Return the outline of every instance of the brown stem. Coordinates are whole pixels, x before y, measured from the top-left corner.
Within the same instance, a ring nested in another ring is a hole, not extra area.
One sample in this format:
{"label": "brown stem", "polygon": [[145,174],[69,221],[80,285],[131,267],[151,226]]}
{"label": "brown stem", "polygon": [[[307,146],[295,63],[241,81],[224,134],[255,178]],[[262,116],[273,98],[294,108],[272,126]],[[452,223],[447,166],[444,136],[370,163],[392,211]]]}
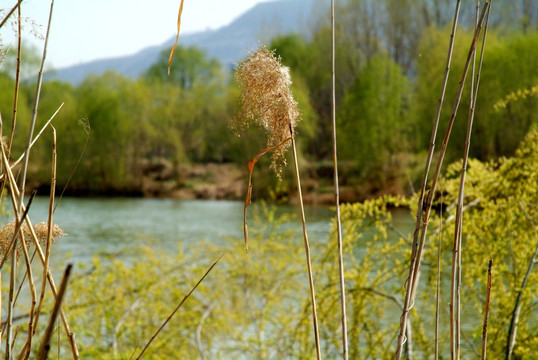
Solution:
{"label": "brown stem", "polygon": [[[538,241],[537,243],[532,256],[529,261],[526,273],[523,280],[521,285],[518,290],[513,312],[510,324],[509,329],[507,340],[506,355],[505,359],[510,360],[512,356],[516,340],[517,335],[517,331],[522,304],[522,299],[523,293],[527,285],[528,280],[534,266],[534,264],[538,262]],[[538,230],[536,225],[533,220],[525,210],[520,203],[520,205],[525,214],[525,215],[529,221],[534,226],[534,230],[536,235],[536,239],[538,239]]]}
{"label": "brown stem", "polygon": [[163,323],[151,338],[141,351],[136,360],[140,359],[145,352],[154,340],[179,309],[203,281],[220,260],[224,254],[222,254],[208,269],[205,273],[190,291],[182,300],[165,320]]}
{"label": "brown stem", "polygon": [[319,335],[319,331],[317,314],[315,296],[315,292],[312,269],[310,249],[307,231],[304,207],[298,163],[296,145],[293,130],[291,124],[290,124],[289,128],[291,136],[293,159],[294,157],[295,173],[297,182],[299,201],[304,242],[308,276],[309,280],[310,291],[312,310],[312,315],[316,349],[316,355],[318,360],[321,360],[321,353]]}
{"label": "brown stem", "polygon": [[423,226],[422,217],[428,177],[434,153],[440,117],[449,76],[454,43],[458,20],[461,1],[457,0],[453,21],[448,50],[446,65],[443,82],[433,126],[428,154],[424,173],[421,186],[421,191],[418,202],[418,207],[416,217],[416,224],[413,239],[412,251],[410,263],[409,274],[407,280],[408,287],[400,321],[400,327],[396,352],[394,358],[400,360],[403,346],[405,339],[405,329],[407,322],[408,313],[411,302],[411,294],[412,290],[409,285],[414,275],[415,264],[420,230]]}
{"label": "brown stem", "polygon": [[488,266],[488,276],[486,292],[486,297],[484,315],[482,338],[482,349],[481,360],[486,360],[487,338],[488,317],[489,313],[490,301],[492,282],[492,266],[493,260],[490,258]]}
{"label": "brown stem", "polygon": [[342,333],[342,355],[344,360],[348,359],[347,317],[346,312],[345,280],[341,223],[340,206],[339,183],[338,169],[337,150],[336,125],[336,104],[335,55],[335,11],[334,0],[331,0],[331,31],[332,37],[331,44],[331,80],[332,84],[331,99],[332,129],[333,158],[334,170],[334,182],[335,196],[336,216],[337,232],[338,254],[339,272],[340,294],[341,315]]}
{"label": "brown stem", "polygon": [[68,282],[71,272],[72,264],[67,264],[61,283],[52,313],[46,328],[45,332],[38,355],[37,360],[46,360],[48,357],[48,353],[50,349],[50,341],[55,323],[59,313],[61,312],[61,304],[64,298],[66,291]]}
{"label": "brown stem", "polygon": [[[476,77],[476,84],[471,81],[471,96],[466,133],[465,144],[458,195],[458,199],[456,211],[455,232],[452,262],[451,297],[451,315],[450,319],[451,337],[451,353],[453,359],[460,359],[461,327],[461,264],[463,221],[463,208],[465,183],[470,147],[470,143],[479,85],[480,78],[487,33],[487,27],[489,19],[489,7],[488,7],[484,29],[479,65]],[[474,53],[473,58],[477,55]],[[476,25],[478,29],[478,21]]]}

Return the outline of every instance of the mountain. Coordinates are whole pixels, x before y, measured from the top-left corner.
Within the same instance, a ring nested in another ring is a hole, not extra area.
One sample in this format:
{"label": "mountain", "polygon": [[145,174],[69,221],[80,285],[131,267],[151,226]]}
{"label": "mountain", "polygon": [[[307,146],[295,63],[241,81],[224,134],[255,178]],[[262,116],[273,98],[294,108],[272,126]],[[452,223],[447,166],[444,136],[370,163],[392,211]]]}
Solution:
{"label": "mountain", "polygon": [[[188,34],[180,34],[179,45],[184,46],[195,46],[205,51],[209,56],[218,59],[225,67],[230,67],[246,55],[249,49],[257,47],[258,42],[265,43],[269,42],[272,37],[281,34],[296,32],[304,34],[308,33],[308,24],[314,9],[315,0],[281,0],[260,3],[241,15],[228,25],[218,29]],[[157,59],[161,51],[171,47],[175,39],[175,35],[162,44],[146,48],[132,55],[93,61],[52,71],[46,74],[46,80],[56,79],[76,84],[80,83],[90,74],[100,75],[107,71],[112,70],[129,77],[136,78],[149,68]]]}

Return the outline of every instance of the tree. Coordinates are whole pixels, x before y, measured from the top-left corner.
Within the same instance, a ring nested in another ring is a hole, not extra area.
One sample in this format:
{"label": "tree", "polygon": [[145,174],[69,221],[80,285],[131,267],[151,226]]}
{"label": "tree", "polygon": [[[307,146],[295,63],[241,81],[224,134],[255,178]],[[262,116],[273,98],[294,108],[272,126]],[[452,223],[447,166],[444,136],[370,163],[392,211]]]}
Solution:
{"label": "tree", "polygon": [[340,139],[339,144],[342,158],[355,161],[360,172],[365,176],[382,173],[383,169],[392,161],[391,157],[397,153],[405,149],[405,138],[404,134],[407,122],[408,82],[399,66],[386,57],[376,56],[370,60],[363,71],[362,75],[351,87],[346,94],[341,108],[338,114],[338,120],[340,127]]}
{"label": "tree", "polygon": [[215,83],[222,79],[221,66],[219,62],[215,59],[210,59],[205,55],[203,51],[193,46],[187,48],[177,45],[171,67],[170,76],[168,76],[168,64],[171,48],[163,50],[160,54],[157,62],[148,69],[145,75],[146,79],[155,81],[156,80],[176,85],[183,89],[190,89],[196,84],[204,83],[205,84]]}

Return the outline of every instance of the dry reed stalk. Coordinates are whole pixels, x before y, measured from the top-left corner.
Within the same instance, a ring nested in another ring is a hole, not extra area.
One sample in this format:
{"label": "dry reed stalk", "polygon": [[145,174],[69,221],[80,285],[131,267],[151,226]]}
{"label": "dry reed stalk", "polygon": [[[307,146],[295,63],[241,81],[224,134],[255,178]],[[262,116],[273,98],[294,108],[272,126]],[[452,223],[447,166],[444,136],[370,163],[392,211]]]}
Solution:
{"label": "dry reed stalk", "polygon": [[34,104],[28,137],[24,155],[23,166],[21,172],[21,179],[19,188],[21,192],[19,206],[22,207],[24,200],[24,195],[29,158],[32,140],[36,122],[40,98],[43,77],[44,65],[46,58],[49,37],[54,5],[54,0],[51,0],[49,15],[43,50],[36,87],[36,91],[34,99]]}
{"label": "dry reed stalk", "polygon": [[458,0],[456,4],[449,44],[445,71],[432,131],[429,149],[425,169],[422,180],[421,191],[418,202],[418,207],[416,217],[416,223],[413,237],[412,252],[410,262],[409,274],[406,281],[407,285],[406,297],[402,311],[402,315],[400,319],[400,327],[396,352],[394,359],[400,359],[403,346],[405,339],[405,330],[408,314],[414,301],[412,294],[411,282],[415,275],[414,271],[417,260],[417,249],[420,230],[426,225],[422,220],[424,203],[429,172],[432,164],[441,112],[444,101],[449,75],[457,26],[461,2],[462,1]]}
{"label": "dry reed stalk", "polygon": [[486,292],[486,297],[484,315],[483,325],[482,338],[482,347],[481,360],[486,360],[487,340],[488,314],[489,316],[490,301],[492,282],[492,266],[493,260],[490,258],[488,266],[488,274]]}
{"label": "dry reed stalk", "polygon": [[[0,319],[2,318],[2,291],[0,291]],[[1,352],[1,341],[3,334],[2,328],[0,325],[0,354]],[[1,290],[2,279],[2,275],[0,270],[0,290]]]}
{"label": "dry reed stalk", "polygon": [[179,309],[192,294],[197,288],[204,280],[225,254],[221,254],[217,260],[211,265],[205,273],[194,286],[189,292],[176,307],[159,328],[144,347],[136,359],[140,359],[145,352],[154,340]]}
{"label": "dry reed stalk", "polygon": [[331,95],[332,136],[333,151],[334,179],[336,216],[338,252],[339,272],[340,298],[341,310],[342,338],[342,355],[344,360],[348,359],[347,319],[346,312],[345,279],[341,223],[339,185],[337,150],[336,123],[336,90],[335,61],[336,57],[335,44],[335,7],[334,0],[331,0],[331,84],[332,88]]}
{"label": "dry reed stalk", "polygon": [[[474,118],[475,110],[479,87],[479,83],[487,34],[487,28],[489,20],[489,7],[488,7],[484,29],[481,52],[478,69],[476,76],[476,83],[471,82],[471,96],[468,115],[465,144],[458,194],[458,198],[456,212],[455,228],[454,245],[452,261],[451,300],[451,316],[450,320],[451,326],[451,353],[453,359],[460,359],[460,352],[461,314],[461,261],[463,221],[463,208],[465,183],[470,147],[470,143]],[[474,51],[473,58],[476,58],[476,51]],[[477,21],[476,26],[479,26]]]}
{"label": "dry reed stalk", "polygon": [[316,348],[316,355],[318,360],[321,360],[321,353],[319,335],[319,331],[317,313],[315,295],[315,289],[314,285],[309,242],[307,232],[303,198],[302,194],[300,177],[298,164],[296,146],[294,136],[292,132],[293,131],[290,124],[290,132],[292,136],[291,140],[292,144],[292,151],[294,160],[296,180],[297,180],[298,192],[300,209],[303,232],[303,236],[309,283],[312,308],[312,314],[314,331]]}
{"label": "dry reed stalk", "polygon": [[[518,288],[517,295],[511,319],[507,338],[506,355],[505,359],[510,360],[512,356],[516,340],[520,314],[521,310],[523,293],[527,285],[528,280],[535,264],[538,263],[538,241],[537,243],[534,252],[530,259],[525,276],[520,287]],[[522,209],[528,221],[533,225],[537,241],[538,239],[538,229],[536,224],[533,219],[524,208],[521,203],[519,205]]]}
{"label": "dry reed stalk", "polygon": [[440,304],[440,298],[441,276],[441,265],[442,243],[442,237],[443,215],[442,207],[443,205],[443,198],[441,194],[440,216],[439,214],[440,221],[439,232],[438,252],[437,257],[437,267],[436,290],[436,303],[435,320],[434,351],[434,359],[437,360],[439,356],[439,326]]}
{"label": "dry reed stalk", "polygon": [[5,17],[0,23],[0,28],[4,25],[11,16],[16,9],[20,7],[20,3],[21,4],[23,0],[19,0],[15,6],[11,9]]}
{"label": "dry reed stalk", "polygon": [[20,355],[19,354],[19,359],[23,357],[28,358],[24,354],[26,353],[25,348],[28,352],[28,356],[31,347],[31,343],[34,330],[33,331],[34,314],[36,303],[36,291],[33,274],[31,266],[31,261],[29,257],[28,248],[22,231],[20,231],[22,248],[26,265],[26,272],[31,295],[31,300],[30,315],[28,325],[28,335],[27,342]]}
{"label": "dry reed stalk", "polygon": [[40,360],[46,360],[48,357],[48,353],[50,349],[50,339],[52,335],[53,329],[58,316],[58,313],[61,312],[61,304],[64,298],[66,291],[68,282],[71,272],[72,264],[68,264],[65,270],[56,299],[53,310],[46,328],[42,342],[40,348],[37,359]]}
{"label": "dry reed stalk", "polygon": [[55,128],[52,127],[53,132],[52,155],[52,166],[51,187],[49,201],[48,219],[47,228],[48,226],[46,244],[45,260],[42,283],[38,305],[36,311],[34,330],[34,336],[38,324],[42,305],[44,298],[46,286],[46,276],[49,271],[49,267],[51,248],[53,237],[53,214],[56,182],[57,148],[57,134]]}
{"label": "dry reed stalk", "polygon": [[[17,252],[13,251],[12,256],[11,268],[10,277],[10,283],[8,299],[8,304],[6,326],[6,349],[5,358],[8,360],[12,358],[11,352],[12,348],[13,338],[13,331],[12,327],[13,317],[13,309],[14,305],[13,300],[13,293],[15,284],[16,274],[16,264],[17,258],[16,253]],[[16,246],[16,234],[15,236],[14,247]]]}
{"label": "dry reed stalk", "polygon": [[[6,359],[12,359],[12,348],[14,342],[12,324],[13,326],[13,313],[15,301],[14,294],[14,290],[16,283],[17,252],[16,249],[18,236],[21,236],[21,243],[24,243],[23,233],[20,229],[23,222],[26,217],[35,194],[35,191],[30,198],[27,208],[19,219],[18,215],[15,198],[12,197],[17,220],[14,225],[13,237],[10,243],[13,249],[12,254],[9,294],[8,301],[8,311],[6,323],[6,330],[7,334],[6,341]],[[10,251],[8,246],[8,249],[4,255],[4,261],[9,255]]]}
{"label": "dry reed stalk", "polygon": [[[405,341],[405,329],[407,316],[414,304],[414,299],[420,276],[420,268],[422,261],[422,257],[433,197],[435,193],[447,147],[451,132],[461,99],[464,85],[468,72],[473,53],[479,36],[486,13],[489,8],[490,2],[486,1],[481,14],[477,29],[472,40],[467,58],[462,74],[452,112],[445,135],[435,172],[432,180],[432,184],[429,191],[424,204],[419,204],[419,210],[418,217],[424,211],[423,219],[421,224],[420,241],[417,246],[415,239],[413,244],[413,248],[411,256],[409,275],[406,282],[407,286],[404,308],[400,320],[400,330],[398,336],[398,340],[397,349],[394,358],[400,360],[402,353],[402,346]],[[415,228],[415,236],[417,236],[418,228]]]}
{"label": "dry reed stalk", "polygon": [[[79,359],[79,353],[76,345],[75,334],[71,331],[65,314],[63,310],[60,310],[60,314],[63,326],[69,341],[73,358],[77,360]],[[26,216],[25,220],[30,234],[30,237],[35,247],[37,253],[43,266],[45,263],[45,256],[40,245],[39,239],[34,228],[33,227],[30,219]],[[13,185],[12,189],[13,193],[12,198],[20,198],[20,192],[16,185],[16,181],[10,166],[4,166],[4,173],[8,179]],[[47,273],[47,280],[54,296],[56,298],[58,294],[56,285],[50,269]],[[1,146],[2,150],[1,153],[3,162],[7,164],[7,160],[5,152]],[[27,211],[23,206],[22,210]]]}
{"label": "dry reed stalk", "polygon": [[[237,68],[235,74],[241,89],[241,116],[236,118],[232,127],[236,129],[242,129],[253,123],[265,129],[268,137],[268,148],[259,151],[255,158],[248,163],[251,177],[253,167],[258,157],[272,150],[272,167],[279,177],[282,167],[286,163],[285,154],[290,142],[294,161],[295,175],[297,183],[305,252],[310,290],[313,323],[317,360],[321,359],[321,351],[319,337],[319,331],[309,242],[308,238],[297,155],[297,150],[294,135],[294,129],[300,118],[300,114],[297,103],[294,99],[290,89],[291,83],[289,69],[281,64],[280,58],[275,57],[274,52],[269,50],[262,46],[255,52],[250,54]],[[247,244],[246,217],[246,207],[250,204],[251,184],[249,184],[245,201],[245,240]]]}
{"label": "dry reed stalk", "polygon": [[8,154],[8,160],[11,153],[11,149],[13,142],[16,124],[17,117],[18,103],[19,92],[20,80],[21,60],[22,38],[22,27],[21,8],[22,7],[18,6],[18,23],[17,42],[18,40],[17,49],[17,56],[16,69],[15,84],[13,106],[13,111],[11,127],[10,136],[7,152]]}
{"label": "dry reed stalk", "polygon": [[[59,107],[49,119],[43,126],[36,136],[35,136],[30,145],[30,149],[31,149],[43,133],[52,122],[56,116],[63,107],[65,103],[62,103]],[[10,164],[10,168],[12,169],[20,163],[24,158],[24,154],[22,154],[17,160]],[[0,174],[0,181],[4,179],[4,174]]]}

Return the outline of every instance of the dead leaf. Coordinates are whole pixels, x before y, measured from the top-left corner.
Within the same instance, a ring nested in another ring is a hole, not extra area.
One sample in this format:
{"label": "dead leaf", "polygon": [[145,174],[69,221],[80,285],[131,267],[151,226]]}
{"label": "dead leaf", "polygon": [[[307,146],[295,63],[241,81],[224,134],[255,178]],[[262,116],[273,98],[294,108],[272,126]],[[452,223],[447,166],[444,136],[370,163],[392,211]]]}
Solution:
{"label": "dead leaf", "polygon": [[252,181],[252,175],[254,166],[261,156],[269,152],[273,151],[277,149],[281,146],[292,139],[292,137],[288,137],[278,144],[278,145],[260,150],[257,152],[253,159],[252,159],[246,164],[249,170],[249,174],[248,185],[246,194],[245,198],[244,211],[244,237],[246,250],[248,251],[248,228],[247,224],[246,213],[247,207],[251,204],[252,184],[251,179]]}
{"label": "dead leaf", "polygon": [[180,32],[181,17],[183,9],[183,0],[181,0],[180,6],[178,14],[177,29],[177,33],[174,45],[173,46],[169,57],[168,66],[168,76],[170,76],[171,65],[173,58],[177,45]]}

